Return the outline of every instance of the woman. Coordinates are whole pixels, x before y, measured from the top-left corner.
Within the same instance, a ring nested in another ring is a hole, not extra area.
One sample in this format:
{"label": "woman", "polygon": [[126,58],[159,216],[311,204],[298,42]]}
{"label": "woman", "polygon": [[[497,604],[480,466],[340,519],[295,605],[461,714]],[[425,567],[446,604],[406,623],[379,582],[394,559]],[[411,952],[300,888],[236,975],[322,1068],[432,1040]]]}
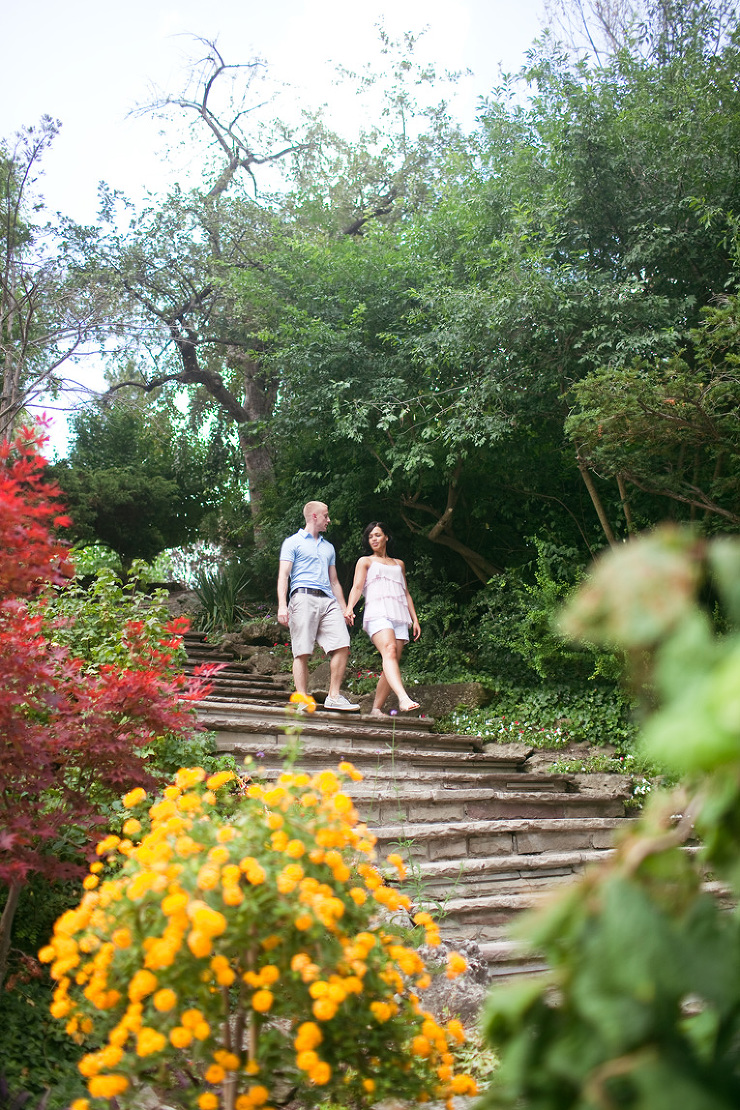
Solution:
{"label": "woman", "polygon": [[420,708],[419,703],[412,700],[404,688],[399,667],[403,647],[409,640],[408,626],[412,625],[414,640],[418,640],[421,633],[413,602],[406,583],[404,563],[388,554],[392,539],[383,522],[373,521],[363,530],[363,551],[367,553],[357,561],[354,580],[345,611],[345,617],[349,625],[354,625],[354,608],[363,592],[365,596],[363,627],[382,656],[383,671],[376,690],[371,716],[384,717],[383,707],[391,690],[397,695],[400,712],[409,712]]}

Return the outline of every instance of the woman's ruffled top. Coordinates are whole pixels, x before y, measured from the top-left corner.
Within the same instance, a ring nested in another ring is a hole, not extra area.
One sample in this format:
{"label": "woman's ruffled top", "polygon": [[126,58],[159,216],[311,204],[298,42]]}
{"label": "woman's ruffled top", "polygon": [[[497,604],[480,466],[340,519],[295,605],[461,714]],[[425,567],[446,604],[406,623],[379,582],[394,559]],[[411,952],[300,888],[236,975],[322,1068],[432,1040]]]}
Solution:
{"label": "woman's ruffled top", "polygon": [[391,621],[410,625],[412,620],[406,599],[406,585],[402,567],[396,563],[386,564],[372,561],[368,568],[363,592],[365,597],[363,628],[367,630],[368,622],[384,617]]}

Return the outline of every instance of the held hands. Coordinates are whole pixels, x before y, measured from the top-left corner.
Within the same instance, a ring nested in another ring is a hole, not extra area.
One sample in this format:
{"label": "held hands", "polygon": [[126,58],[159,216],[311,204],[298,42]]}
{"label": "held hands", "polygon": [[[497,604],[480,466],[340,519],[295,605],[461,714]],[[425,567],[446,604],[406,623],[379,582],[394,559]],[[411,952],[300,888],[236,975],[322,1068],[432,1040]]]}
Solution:
{"label": "held hands", "polygon": [[348,606],[344,609],[344,618],[346,622],[349,626],[353,626],[355,617],[354,610]]}

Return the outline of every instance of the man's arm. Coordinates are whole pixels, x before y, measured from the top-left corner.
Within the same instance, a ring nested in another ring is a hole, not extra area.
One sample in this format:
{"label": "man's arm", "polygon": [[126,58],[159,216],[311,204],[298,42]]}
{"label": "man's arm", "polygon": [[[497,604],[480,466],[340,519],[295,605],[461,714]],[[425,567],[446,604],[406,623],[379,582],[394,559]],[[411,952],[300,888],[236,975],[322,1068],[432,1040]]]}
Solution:
{"label": "man's arm", "polygon": [[346,611],[346,603],[342,588],[334,565],[330,565],[328,569],[330,584],[334,595],[340,605],[347,624],[351,623]]}
{"label": "man's arm", "polygon": [[292,561],[280,560],[279,565],[279,571],[277,585],[278,607],[277,619],[280,624],[286,627],[288,626],[288,585],[293,563]]}

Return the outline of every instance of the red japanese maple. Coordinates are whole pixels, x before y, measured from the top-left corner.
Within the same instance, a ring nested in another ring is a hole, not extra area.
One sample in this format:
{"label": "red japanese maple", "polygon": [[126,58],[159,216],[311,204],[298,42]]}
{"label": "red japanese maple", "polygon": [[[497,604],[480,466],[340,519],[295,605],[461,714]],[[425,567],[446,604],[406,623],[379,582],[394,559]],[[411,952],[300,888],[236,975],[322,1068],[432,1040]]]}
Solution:
{"label": "red japanese maple", "polygon": [[39,452],[44,436],[38,430],[24,429],[13,442],[0,445],[0,880],[9,890],[0,925],[0,984],[7,958],[11,925],[21,887],[33,872],[58,880],[81,872],[105,820],[100,811],[101,803],[137,785],[149,787],[154,783],[141,750],[157,738],[172,732],[188,735],[197,728],[192,704],[204,694],[202,682],[190,682],[173,670],[173,657],[188,622],[182,619],[171,622],[161,643],[152,645],[141,623],[129,622],[122,634],[128,653],[127,665],[103,666],[93,673],[67,647],[54,643],[53,626],[44,616],[43,605],[32,612],[27,603],[51,584],[59,585],[70,572],[68,549],[50,531],[68,522],[61,512],[57,489],[44,477],[45,461]]}

